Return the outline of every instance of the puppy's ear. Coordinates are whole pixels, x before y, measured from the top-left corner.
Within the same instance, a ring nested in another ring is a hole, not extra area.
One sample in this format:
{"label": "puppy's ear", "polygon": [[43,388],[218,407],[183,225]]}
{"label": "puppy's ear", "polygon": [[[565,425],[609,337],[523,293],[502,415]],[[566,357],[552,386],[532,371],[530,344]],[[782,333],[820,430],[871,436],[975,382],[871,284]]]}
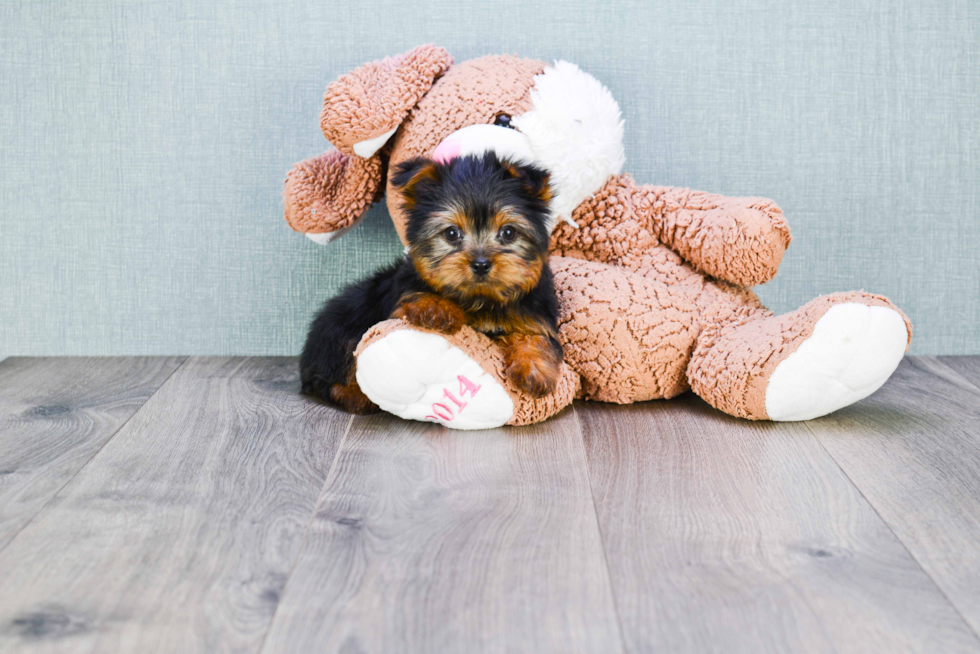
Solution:
{"label": "puppy's ear", "polygon": [[428,158],[416,158],[401,163],[397,166],[390,178],[392,186],[400,191],[404,199],[404,206],[408,209],[412,208],[415,204],[419,191],[424,188],[439,184],[441,180],[441,169],[438,164]]}
{"label": "puppy's ear", "polygon": [[552,197],[549,173],[537,167],[523,164],[514,163],[503,159],[500,163],[508,175],[520,181],[525,192],[545,203],[549,202]]}

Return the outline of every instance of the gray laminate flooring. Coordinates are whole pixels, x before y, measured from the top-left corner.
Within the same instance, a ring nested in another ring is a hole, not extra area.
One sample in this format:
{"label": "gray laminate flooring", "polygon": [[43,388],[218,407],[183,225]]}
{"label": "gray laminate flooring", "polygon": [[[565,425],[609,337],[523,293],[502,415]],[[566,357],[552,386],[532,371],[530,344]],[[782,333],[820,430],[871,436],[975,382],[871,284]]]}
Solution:
{"label": "gray laminate flooring", "polygon": [[755,423],[727,417],[693,396],[626,406],[580,402],[539,426],[459,433],[383,415],[353,417],[299,395],[295,358],[172,357],[168,358],[13,358],[0,363],[0,652],[335,652],[342,653],[597,652],[977,652],[980,646],[980,357],[908,357],[884,389],[850,408],[806,423]]}

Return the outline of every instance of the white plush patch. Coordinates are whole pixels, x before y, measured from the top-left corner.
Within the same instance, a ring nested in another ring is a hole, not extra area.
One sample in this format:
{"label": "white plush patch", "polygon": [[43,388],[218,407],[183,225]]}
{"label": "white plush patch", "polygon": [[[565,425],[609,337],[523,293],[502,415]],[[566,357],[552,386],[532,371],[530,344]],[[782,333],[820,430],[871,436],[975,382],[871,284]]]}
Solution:
{"label": "white plush patch", "polygon": [[355,143],[352,148],[355,154],[366,159],[372,156],[393,136],[397,129],[397,125],[396,127],[385,133],[371,139]]}
{"label": "white plush patch", "polygon": [[319,245],[325,245],[342,236],[360,224],[366,215],[366,213],[347,226],[341,229],[330,232],[320,233],[305,233],[304,235],[311,240]]}
{"label": "white plush patch", "polygon": [[549,171],[555,195],[551,206],[555,214],[573,225],[572,212],[584,200],[600,189],[611,175],[619,175],[625,162],[623,142],[623,122],[619,107],[612,95],[598,80],[567,61],[558,61],[536,77],[531,94],[534,109],[522,115],[513,117],[512,124],[527,136],[537,164]]}
{"label": "white plush patch", "polygon": [[766,391],[766,413],[774,421],[792,421],[807,420],[828,414],[866,397],[881,387],[898,366],[906,349],[908,334],[904,320],[898,312],[885,307],[850,303],[833,306],[818,320],[811,335],[797,349],[778,365],[769,380]]}
{"label": "white plush patch", "polygon": [[405,419],[435,422],[454,429],[468,430],[494,428],[505,424],[513,414],[513,402],[504,388],[471,358],[437,334],[401,329],[381,338],[363,350],[357,360],[356,379],[362,391],[382,409]]}
{"label": "white plush patch", "polygon": [[326,233],[305,233],[304,235],[309,239],[315,243],[319,245],[326,245],[334,239],[336,235],[333,233],[328,232]]}
{"label": "white plush patch", "polygon": [[514,129],[490,124],[475,124],[460,129],[447,136],[433,153],[433,159],[447,161],[458,156],[479,155],[489,151],[495,152],[498,157],[515,162],[535,163],[536,161],[527,137]]}

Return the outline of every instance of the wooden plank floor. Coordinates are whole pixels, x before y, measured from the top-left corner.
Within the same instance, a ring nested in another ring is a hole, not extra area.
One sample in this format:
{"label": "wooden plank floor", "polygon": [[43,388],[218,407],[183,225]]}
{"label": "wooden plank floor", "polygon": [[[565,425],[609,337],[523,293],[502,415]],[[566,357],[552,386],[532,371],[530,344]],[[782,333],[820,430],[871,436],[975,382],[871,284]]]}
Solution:
{"label": "wooden plank floor", "polygon": [[154,393],[182,362],[183,358],[110,358],[34,359],[13,358],[0,362],[0,548],[4,547]]}
{"label": "wooden plank floor", "polygon": [[875,507],[920,565],[934,580],[975,631],[980,634],[980,357],[954,359],[922,357],[905,362],[883,389],[860,404],[810,422],[808,426],[854,484]]}
{"label": "wooden plank floor", "polygon": [[438,426],[380,416],[358,421],[345,440],[325,488],[304,549],[283,596],[265,650],[269,652],[337,651],[372,652],[616,652],[622,649],[611,589],[595,517],[580,430],[574,412],[568,409],[547,424],[466,434],[449,432]]}
{"label": "wooden plank floor", "polygon": [[381,415],[354,418],[299,396],[295,358],[13,359],[0,363],[0,652],[221,652],[980,652],[980,357],[908,358],[883,390],[850,408],[808,423],[753,423],[726,417],[692,396],[628,406],[580,403],[540,426],[466,433]]}
{"label": "wooden plank floor", "polygon": [[595,501],[629,652],[937,652],[976,651],[976,638],[953,607],[802,423],[745,422],[712,410],[691,394],[658,407],[597,405],[583,415]]}

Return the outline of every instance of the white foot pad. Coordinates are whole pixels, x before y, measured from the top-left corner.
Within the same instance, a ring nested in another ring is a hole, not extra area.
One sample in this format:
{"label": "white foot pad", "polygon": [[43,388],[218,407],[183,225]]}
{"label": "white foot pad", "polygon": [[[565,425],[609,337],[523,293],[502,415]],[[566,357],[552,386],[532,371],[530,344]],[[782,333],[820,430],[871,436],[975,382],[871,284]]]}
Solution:
{"label": "white foot pad", "polygon": [[772,421],[807,420],[828,414],[866,397],[881,387],[898,366],[907,346],[908,332],[902,316],[891,308],[849,303],[833,306],[818,320],[811,335],[796,350],[777,366],[768,383],[766,391],[766,411]]}
{"label": "white foot pad", "polygon": [[499,427],[508,421],[514,412],[513,402],[505,389],[474,360],[439,335],[402,328],[389,334],[363,349],[357,360],[356,379],[362,391],[382,409],[405,419],[435,422],[454,429],[483,429]]}

